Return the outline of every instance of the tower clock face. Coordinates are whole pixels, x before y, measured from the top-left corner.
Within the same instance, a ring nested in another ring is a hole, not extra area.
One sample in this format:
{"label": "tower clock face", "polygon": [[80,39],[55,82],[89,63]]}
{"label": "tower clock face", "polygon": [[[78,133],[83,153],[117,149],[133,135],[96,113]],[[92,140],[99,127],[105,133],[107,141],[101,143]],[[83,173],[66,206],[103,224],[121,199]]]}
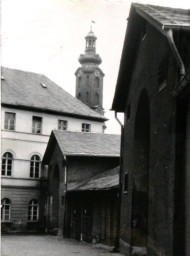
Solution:
{"label": "tower clock face", "polygon": [[101,75],[100,74],[100,73],[97,69],[95,72],[96,77],[97,76]]}

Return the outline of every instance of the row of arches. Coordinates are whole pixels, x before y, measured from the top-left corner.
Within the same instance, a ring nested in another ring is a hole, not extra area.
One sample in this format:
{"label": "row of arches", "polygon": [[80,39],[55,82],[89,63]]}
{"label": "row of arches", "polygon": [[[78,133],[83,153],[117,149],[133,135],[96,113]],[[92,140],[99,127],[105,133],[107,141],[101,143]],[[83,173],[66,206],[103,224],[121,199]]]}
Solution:
{"label": "row of arches", "polygon": [[[27,217],[28,221],[37,221],[39,218],[39,204],[37,200],[35,199],[31,199],[28,204],[28,208],[27,210],[28,212]],[[10,221],[11,219],[11,209],[12,203],[10,199],[8,198],[3,198],[1,201],[1,220],[4,221]]]}
{"label": "row of arches", "polygon": [[[10,152],[5,152],[2,157],[2,162],[1,175],[4,176],[10,176],[12,175],[14,159],[13,154]],[[40,176],[41,164],[41,160],[40,156],[35,154],[30,159],[30,178],[39,178]]]}

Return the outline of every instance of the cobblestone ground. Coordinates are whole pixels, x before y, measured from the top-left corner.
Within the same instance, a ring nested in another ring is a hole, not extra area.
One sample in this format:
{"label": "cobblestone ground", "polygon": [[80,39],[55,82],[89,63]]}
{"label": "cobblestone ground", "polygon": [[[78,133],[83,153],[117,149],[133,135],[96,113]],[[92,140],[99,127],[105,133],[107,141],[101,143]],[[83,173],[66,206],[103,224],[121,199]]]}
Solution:
{"label": "cobblestone ground", "polygon": [[123,256],[118,253],[114,253],[110,252],[110,248],[99,244],[95,245],[83,242],[81,242],[71,239],[59,239],[55,236],[43,235],[45,236],[33,235],[9,235],[1,237],[1,256],[71,256],[75,255],[86,256]]}

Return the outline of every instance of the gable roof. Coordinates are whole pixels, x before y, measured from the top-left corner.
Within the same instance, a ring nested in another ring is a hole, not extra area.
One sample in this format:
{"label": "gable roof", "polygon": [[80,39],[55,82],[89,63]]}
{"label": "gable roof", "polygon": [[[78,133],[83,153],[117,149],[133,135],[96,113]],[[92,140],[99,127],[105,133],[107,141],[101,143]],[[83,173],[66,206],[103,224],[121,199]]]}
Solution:
{"label": "gable roof", "polygon": [[167,7],[149,5],[135,4],[133,4],[137,12],[151,23],[156,26],[157,23],[163,30],[163,27],[167,29],[172,28],[170,29],[186,28],[190,29],[190,10],[183,9],[179,9]]}
{"label": "gable roof", "polygon": [[143,29],[143,19],[148,22],[158,30],[165,36],[164,29],[181,30],[186,30],[190,31],[190,10],[178,9],[166,7],[148,5],[138,4],[132,3],[131,7],[124,43],[120,64],[117,82],[113,101],[112,106],[112,110],[119,112],[124,112],[128,92],[132,73],[137,54],[137,50],[141,35],[140,30]]}
{"label": "gable roof", "polygon": [[52,149],[57,142],[60,150],[63,155],[72,156],[87,156],[110,157],[120,157],[120,135],[111,134],[95,133],[81,132],[61,131],[52,131],[46,150],[44,155],[43,162],[44,164],[48,164],[50,157],[52,153]]}
{"label": "gable roof", "polygon": [[93,177],[79,184],[75,184],[75,186],[71,187],[70,188],[68,183],[68,191],[91,191],[106,190],[113,189],[119,187],[119,172],[120,168],[119,166],[115,168],[104,172]]}
{"label": "gable roof", "polygon": [[76,117],[101,121],[106,121],[107,119],[87,106],[60,87],[45,76],[40,74],[33,73],[19,70],[11,69],[3,67],[2,70],[2,97],[1,101],[2,105],[4,105],[17,108],[28,109],[56,114],[72,116]]}

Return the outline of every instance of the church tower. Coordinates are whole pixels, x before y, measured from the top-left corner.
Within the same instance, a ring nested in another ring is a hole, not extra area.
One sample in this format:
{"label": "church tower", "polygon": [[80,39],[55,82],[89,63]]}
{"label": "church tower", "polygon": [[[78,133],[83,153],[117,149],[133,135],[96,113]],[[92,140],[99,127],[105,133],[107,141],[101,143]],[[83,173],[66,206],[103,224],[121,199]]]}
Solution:
{"label": "church tower", "polygon": [[104,74],[100,68],[99,67],[102,61],[100,56],[96,53],[96,41],[97,37],[94,34],[91,29],[87,36],[85,37],[86,41],[85,53],[80,55],[79,58],[79,63],[82,65],[77,70],[75,74],[76,76],[76,98],[78,99],[91,108],[101,114],[103,114],[103,80]]}

